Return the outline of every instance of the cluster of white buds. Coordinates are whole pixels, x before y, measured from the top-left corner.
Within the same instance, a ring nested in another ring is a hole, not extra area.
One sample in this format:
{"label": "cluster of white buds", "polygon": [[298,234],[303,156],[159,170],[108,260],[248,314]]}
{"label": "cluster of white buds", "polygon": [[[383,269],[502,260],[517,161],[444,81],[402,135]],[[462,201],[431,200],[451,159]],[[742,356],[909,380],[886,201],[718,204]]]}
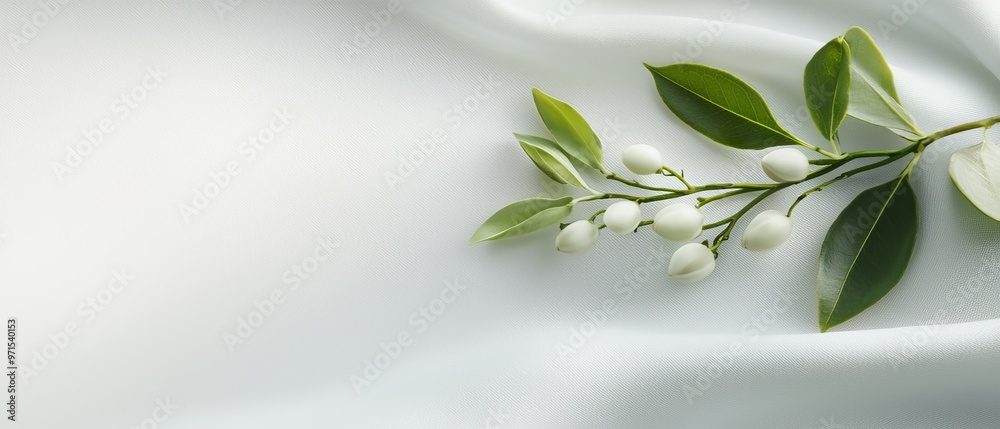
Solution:
{"label": "cluster of white buds", "polygon": [[[668,240],[682,242],[693,240],[702,234],[704,225],[704,216],[697,206],[681,203],[675,203],[661,209],[654,217],[652,227],[657,234]],[[756,252],[769,251],[781,245],[791,235],[792,223],[787,214],[774,210],[767,210],[757,215],[748,225],[743,235],[742,244],[744,248]],[[668,275],[675,280],[691,282],[703,279],[714,271],[716,264],[715,250],[702,243],[688,243],[679,248],[672,256],[668,268]],[[802,181],[809,175],[809,160],[800,150],[789,148],[775,150],[763,157],[761,164],[764,171],[770,178],[780,183]],[[599,228],[590,220],[580,220],[567,225],[556,238],[556,249],[562,252],[573,253],[583,252],[593,246],[599,235]],[[618,234],[629,234],[636,230],[641,221],[641,211],[638,203],[634,201],[622,201],[613,204],[606,209],[603,216],[604,225],[610,230]],[[633,173],[643,175],[656,174],[663,171],[662,158],[658,150],[648,145],[632,145],[623,152],[622,162]]]}

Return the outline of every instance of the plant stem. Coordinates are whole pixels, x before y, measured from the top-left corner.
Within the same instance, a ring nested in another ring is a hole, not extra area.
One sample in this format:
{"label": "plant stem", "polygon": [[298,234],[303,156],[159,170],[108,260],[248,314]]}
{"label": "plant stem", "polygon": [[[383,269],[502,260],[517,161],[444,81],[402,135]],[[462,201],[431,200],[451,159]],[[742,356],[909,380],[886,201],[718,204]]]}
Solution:
{"label": "plant stem", "polygon": [[840,155],[841,153],[840,141],[839,137],[839,133],[835,133],[833,137],[833,138],[830,139],[831,146],[835,154]]}
{"label": "plant stem", "polygon": [[646,185],[636,182],[632,180],[621,177],[614,173],[611,173],[606,176],[606,178],[624,183],[630,186],[642,189],[665,192],[682,192],[683,190],[679,189],[665,188]]}
{"label": "plant stem", "polygon": [[986,128],[987,129],[1000,122],[1000,116],[995,116],[987,119],[971,122],[946,129],[926,136],[917,141],[925,146],[926,146],[942,138],[955,134],[971,130],[982,128]]}
{"label": "plant stem", "polygon": [[747,212],[772,194],[783,188],[785,186],[777,186],[760,194],[743,208],[732,216],[719,222],[703,226],[704,229],[711,229],[728,223],[727,227],[719,234],[715,238],[712,245],[708,248],[717,255],[717,249],[724,241],[728,240],[733,229],[738,222]]}
{"label": "plant stem", "polygon": [[683,173],[679,174],[674,170],[668,166],[663,166],[661,170],[665,170],[668,176],[672,176],[680,180],[689,190],[695,187],[683,177]]}
{"label": "plant stem", "polygon": [[843,156],[838,153],[832,153],[830,152],[797,139],[796,138],[797,143],[802,146],[806,148],[816,152],[828,158],[835,159],[839,159]]}
{"label": "plant stem", "polygon": [[[652,224],[655,221],[651,220],[645,220],[647,221],[642,221],[638,224],[636,230],[640,227]],[[598,230],[600,230],[606,228],[606,224],[600,224],[602,225],[597,225]]]}
{"label": "plant stem", "polygon": [[[830,185],[834,183],[865,171],[876,169],[896,161],[910,153],[910,151],[906,150],[893,155],[881,161],[870,164],[845,172],[838,176],[804,192],[794,201],[787,212],[787,216],[791,216],[794,209],[800,202],[813,193],[821,191]],[[911,147],[917,147],[915,145]]]}
{"label": "plant stem", "polygon": [[738,189],[725,193],[716,195],[709,197],[699,198],[696,207],[700,208],[712,202],[727,198],[733,196],[742,194],[747,193],[760,191],[761,189],[744,188],[742,189]]}

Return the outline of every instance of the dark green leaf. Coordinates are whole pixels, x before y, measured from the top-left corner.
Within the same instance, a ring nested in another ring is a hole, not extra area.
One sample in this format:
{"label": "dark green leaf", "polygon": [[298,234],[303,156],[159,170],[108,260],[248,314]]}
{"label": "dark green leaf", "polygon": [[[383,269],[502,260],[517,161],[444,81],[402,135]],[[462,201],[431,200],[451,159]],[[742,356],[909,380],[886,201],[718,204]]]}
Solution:
{"label": "dark green leaf", "polygon": [[538,89],[533,87],[532,93],[539,114],[545,125],[552,134],[561,149],[574,158],[584,164],[605,173],[602,163],[602,149],[600,141],[596,134],[583,117],[574,109],[564,102],[549,96]]}
{"label": "dark green leaf", "polygon": [[474,244],[479,242],[511,237],[532,232],[553,224],[571,213],[573,197],[568,196],[556,199],[532,198],[513,203],[501,209],[488,219],[484,223],[469,240],[469,244]]}
{"label": "dark green leaf", "polygon": [[820,49],[807,64],[804,75],[804,88],[808,106],[813,120],[822,135],[829,141],[834,142],[837,131],[847,115],[851,83],[851,52],[846,42],[841,37],[831,41]]}
{"label": "dark green leaf", "polygon": [[893,74],[883,55],[869,34],[859,27],[853,27],[847,31],[844,37],[850,47],[852,58],[851,64],[852,74],[851,97],[848,114],[853,117],[872,124],[885,127],[897,132],[902,131],[915,136],[920,132],[914,125],[914,120],[908,111],[902,106],[895,87]]}
{"label": "dark green leaf", "polygon": [[677,64],[660,67],[655,67],[645,64],[652,74],[660,96],[669,109],[684,122],[712,140],[731,147],[742,149],[763,149],[776,146],[801,144],[801,142],[778,124],[761,95],[749,85],[730,73],[700,64]]}
{"label": "dark green leaf", "polygon": [[540,170],[558,183],[568,184],[585,189],[589,189],[571,162],[554,142],[541,137],[520,134],[514,133],[524,151]]}
{"label": "dark green leaf", "polygon": [[821,249],[817,291],[819,306],[819,325],[823,332],[855,316],[874,304],[883,297],[898,283],[906,269],[914,248],[918,226],[917,201],[907,175],[863,192],[846,207],[830,228]]}

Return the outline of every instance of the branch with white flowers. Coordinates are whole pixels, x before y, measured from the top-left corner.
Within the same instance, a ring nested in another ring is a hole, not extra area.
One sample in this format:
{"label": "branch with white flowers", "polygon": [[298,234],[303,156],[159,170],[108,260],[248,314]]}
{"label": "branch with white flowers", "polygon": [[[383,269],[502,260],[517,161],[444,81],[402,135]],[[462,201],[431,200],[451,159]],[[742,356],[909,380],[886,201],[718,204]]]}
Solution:
{"label": "branch with white flowers", "polygon": [[[949,168],[956,186],[981,212],[1000,221],[1000,149],[986,141],[985,132],[1000,121],[1000,115],[926,134],[919,130],[898,97],[888,65],[869,34],[856,26],[823,46],[805,67],[804,91],[812,119],[830,147],[830,151],[804,141],[779,125],[761,95],[748,84],[728,72],[697,64],[677,64],[660,67],[647,66],[663,102],[680,120],[715,142],[741,150],[775,149],[761,157],[761,169],[774,183],[723,183],[695,185],[680,171],[664,164],[660,151],[649,145],[635,144],[622,151],[622,164],[635,175],[672,178],[681,186],[666,187],[642,183],[608,170],[604,164],[602,146],[596,134],[575,108],[536,89],[532,91],[537,111],[553,138],[514,134],[527,155],[550,179],[588,191],[588,196],[550,199],[532,198],[508,205],[489,218],[470,239],[471,243],[511,237],[539,230],[568,217],[577,204],[607,200],[619,200],[583,219],[561,225],[554,245],[559,252],[579,253],[594,247],[604,228],[618,235],[631,234],[646,226],[668,241],[687,242],[676,250],[668,266],[668,276],[679,281],[698,281],[712,274],[722,245],[758,204],[784,189],[822,178],[826,179],[800,193],[786,211],[768,210],[757,213],[744,229],[741,245],[748,250],[760,253],[778,248],[791,235],[793,210],[804,200],[838,182],[911,157],[905,168],[892,180],[862,192],[835,220],[822,247],[817,289],[821,332],[846,321],[876,302],[897,284],[911,257],[917,235],[917,200],[909,179],[927,147],[945,137],[972,130],[984,129],[983,143],[956,152]],[[910,144],[894,150],[841,151],[838,129],[848,116],[891,130]],[[652,195],[599,192],[586,183],[576,168],[591,168],[607,178]],[[747,194],[758,194],[735,213],[707,224],[702,210],[711,203]],[[651,219],[643,220],[642,206],[692,196],[697,203],[678,202],[660,208]],[[705,231],[722,228],[712,239],[694,243]],[[879,208],[862,223],[852,215]],[[874,161],[851,169],[848,165],[863,160]],[[822,155],[812,160],[800,148]]]}

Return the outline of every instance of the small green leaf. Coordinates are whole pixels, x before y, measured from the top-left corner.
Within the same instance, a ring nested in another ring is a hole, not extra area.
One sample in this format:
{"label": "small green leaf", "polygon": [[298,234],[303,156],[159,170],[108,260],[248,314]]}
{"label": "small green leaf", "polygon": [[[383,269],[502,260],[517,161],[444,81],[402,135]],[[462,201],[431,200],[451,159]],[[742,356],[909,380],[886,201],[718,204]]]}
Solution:
{"label": "small green leaf", "polygon": [[537,110],[544,124],[554,137],[560,148],[568,154],[582,163],[605,173],[602,163],[602,149],[600,141],[596,134],[583,117],[574,109],[564,102],[549,96],[537,88],[533,88],[532,91]]}
{"label": "small green leaf", "polygon": [[949,173],[956,186],[970,202],[982,212],[994,220],[1000,220],[1000,147],[985,140],[980,144],[957,151],[952,155],[949,166]]}
{"label": "small green leaf", "polygon": [[906,175],[865,191],[858,196],[842,211],[829,230],[821,249],[817,288],[819,325],[823,332],[855,316],[871,306],[883,297],[898,283],[906,269],[914,248],[918,226],[917,200],[909,182],[910,176]]}
{"label": "small green leaf", "polygon": [[820,132],[827,140],[834,142],[837,131],[847,115],[849,101],[851,81],[851,52],[846,42],[841,37],[831,41],[820,49],[807,64],[804,75],[804,88],[808,106],[813,120]]}
{"label": "small green leaf", "polygon": [[547,139],[540,137],[514,133],[524,151],[540,170],[558,183],[568,184],[585,189],[589,188],[570,161],[555,143]]}
{"label": "small green leaf", "polygon": [[511,237],[532,232],[553,224],[571,213],[573,203],[573,197],[567,196],[558,199],[532,198],[513,203],[501,209],[483,223],[469,240],[469,244],[474,244],[479,242]]}
{"label": "small green leaf", "polygon": [[761,95],[749,85],[730,73],[700,64],[677,64],[660,67],[646,66],[653,75],[660,97],[671,111],[689,126],[711,139],[724,145],[740,149],[762,149],[778,146],[802,144],[799,140],[779,125]]}
{"label": "small green leaf", "polygon": [[860,27],[853,27],[846,32],[844,38],[850,47],[852,55],[851,67],[852,73],[852,81],[848,114],[863,121],[888,128],[899,134],[903,132],[912,135],[921,134],[914,124],[914,119],[906,109],[902,106],[895,87],[893,74],[881,51],[868,33]]}

